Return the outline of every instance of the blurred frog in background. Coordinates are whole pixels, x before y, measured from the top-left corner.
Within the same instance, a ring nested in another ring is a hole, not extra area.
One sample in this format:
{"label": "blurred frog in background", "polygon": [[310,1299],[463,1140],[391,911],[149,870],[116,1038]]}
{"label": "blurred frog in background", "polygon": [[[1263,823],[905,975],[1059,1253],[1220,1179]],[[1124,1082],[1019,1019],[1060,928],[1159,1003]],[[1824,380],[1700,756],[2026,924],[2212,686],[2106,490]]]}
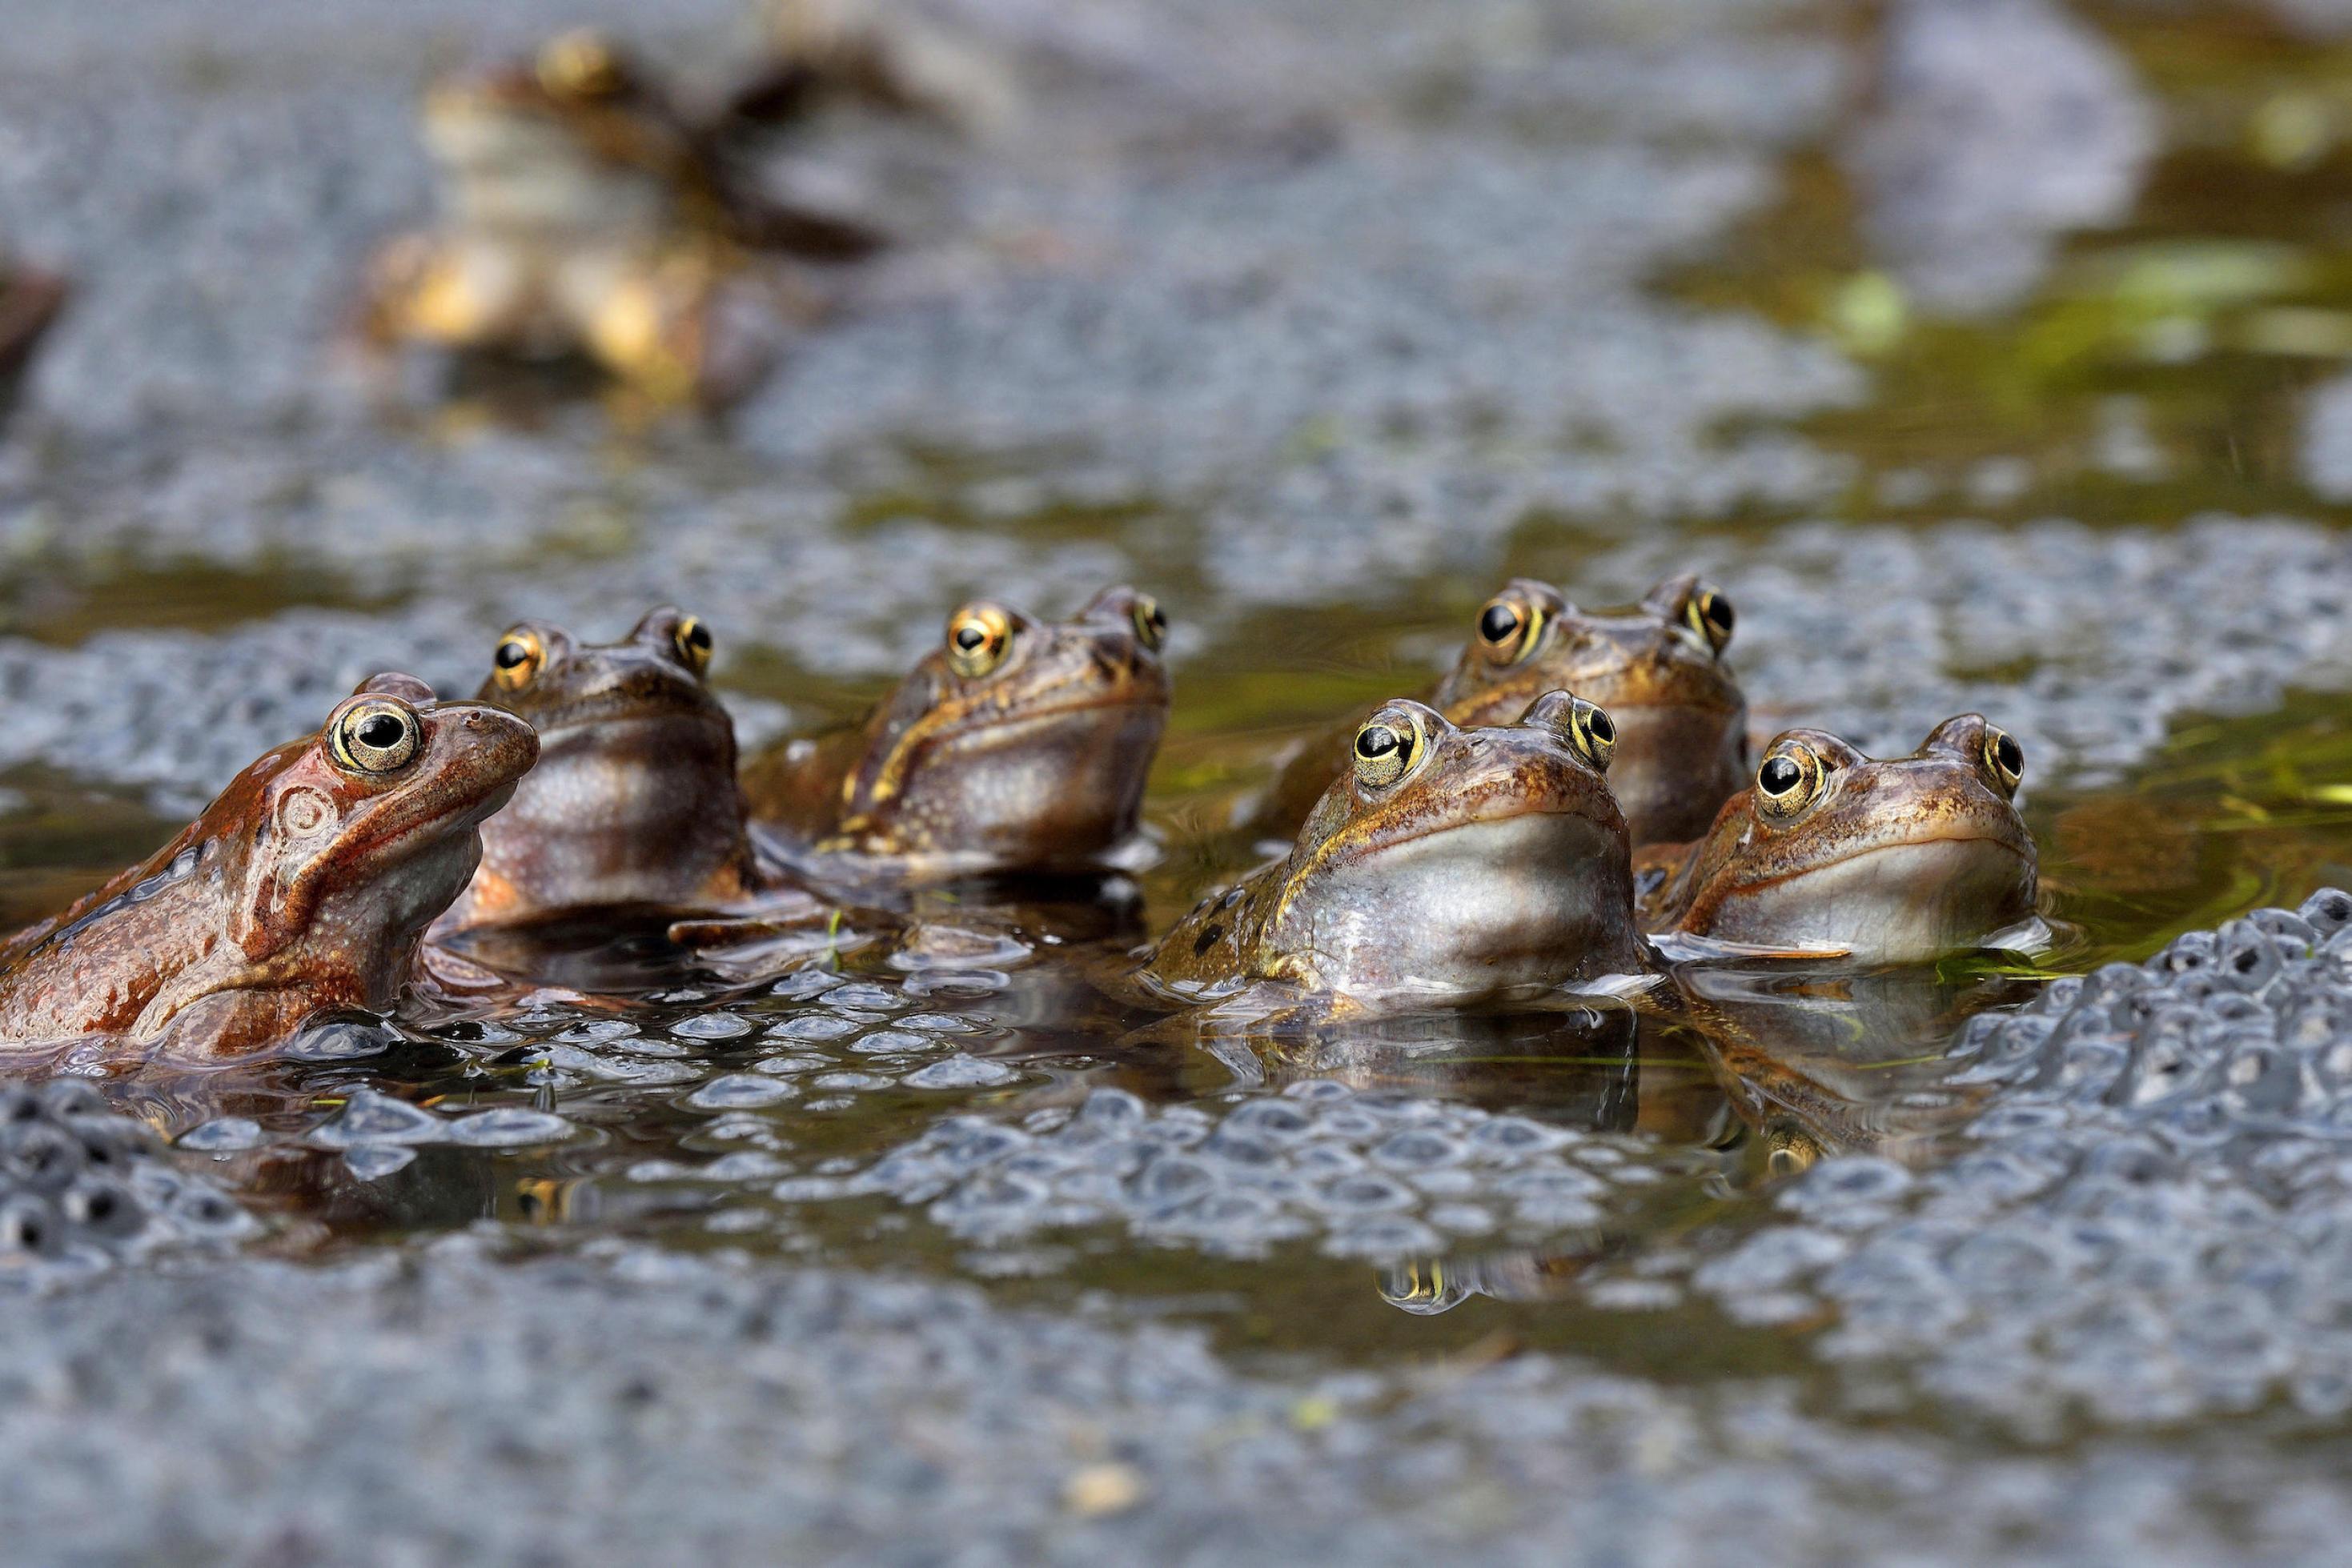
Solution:
{"label": "blurred frog in background", "polygon": [[[394,238],[376,255],[368,283],[364,324],[370,338],[541,361],[579,355],[658,402],[719,402],[747,387],[770,360],[785,327],[814,316],[813,303],[752,265],[763,252],[832,263],[859,260],[880,247],[880,236],[855,223],[773,201],[751,178],[743,139],[754,123],[773,122],[778,103],[747,104],[741,92],[712,114],[691,115],[612,38],[583,29],[553,38],[529,62],[441,80],[425,95],[421,133],[436,169],[438,220],[432,228]],[[743,91],[773,101],[779,87],[765,79]]]}

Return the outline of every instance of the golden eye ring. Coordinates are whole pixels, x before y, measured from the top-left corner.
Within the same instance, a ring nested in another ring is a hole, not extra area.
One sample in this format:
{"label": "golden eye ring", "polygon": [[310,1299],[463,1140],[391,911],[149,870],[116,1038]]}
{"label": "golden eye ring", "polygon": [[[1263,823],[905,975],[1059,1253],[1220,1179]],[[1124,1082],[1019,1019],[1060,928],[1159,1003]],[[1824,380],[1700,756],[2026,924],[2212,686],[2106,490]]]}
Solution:
{"label": "golden eye ring", "polygon": [[1137,595],[1131,612],[1136,635],[1147,650],[1157,652],[1161,648],[1168,626],[1167,617],[1155,600],[1148,595]]}
{"label": "golden eye ring", "polygon": [[2021,781],[2025,759],[2021,745],[2005,731],[1987,726],[1982,752],[1984,763],[2005,796],[2013,797]]}
{"label": "golden eye ring", "polygon": [[1573,699],[1570,720],[1570,733],[1574,743],[1595,769],[1603,773],[1607,772],[1617,741],[1617,731],[1613,721],[1605,710],[1581,697]]}
{"label": "golden eye ring", "polygon": [[970,681],[983,678],[996,671],[1009,653],[1013,633],[1011,620],[1004,611],[995,605],[979,604],[965,607],[950,619],[946,635],[946,653],[951,669],[960,676]]}
{"label": "golden eye ring", "polygon": [[1426,738],[1417,719],[1408,713],[1376,713],[1358,732],[1351,749],[1354,776],[1360,786],[1375,789],[1385,789],[1409,774],[1418,765],[1426,747]]}
{"label": "golden eye ring", "polygon": [[422,722],[415,710],[407,704],[391,697],[374,697],[351,704],[332,722],[329,735],[331,751],[336,763],[348,772],[378,776],[396,771],[415,757],[422,741]]}
{"label": "golden eye ring", "polygon": [[1518,663],[1532,653],[1542,634],[1547,621],[1543,608],[1513,593],[1503,593],[1489,601],[1478,615],[1476,629],[1482,652],[1496,663],[1506,664]]}
{"label": "golden eye ring", "polygon": [[1710,586],[1701,584],[1695,589],[1685,607],[1685,622],[1713,653],[1719,655],[1731,641],[1737,620],[1736,612],[1727,597]]}
{"label": "golden eye ring", "polygon": [[521,690],[532,681],[546,662],[546,648],[542,637],[528,627],[519,626],[509,631],[499,642],[493,654],[493,679],[499,688],[509,692]]}
{"label": "golden eye ring", "polygon": [[1825,771],[1817,752],[1801,743],[1791,743],[1771,751],[1759,767],[1754,788],[1759,810],[1768,818],[1785,820],[1795,817],[1820,796],[1825,781]]}
{"label": "golden eye ring", "polygon": [[672,634],[673,648],[680,661],[698,676],[706,672],[713,654],[714,640],[707,626],[698,617],[688,615],[678,622]]}

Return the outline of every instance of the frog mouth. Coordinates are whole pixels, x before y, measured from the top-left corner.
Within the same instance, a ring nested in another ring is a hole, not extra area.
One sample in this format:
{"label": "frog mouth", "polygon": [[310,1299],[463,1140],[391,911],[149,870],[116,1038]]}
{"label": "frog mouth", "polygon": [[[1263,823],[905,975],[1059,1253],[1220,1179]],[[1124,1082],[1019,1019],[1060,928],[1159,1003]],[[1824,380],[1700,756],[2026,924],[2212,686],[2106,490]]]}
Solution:
{"label": "frog mouth", "polygon": [[1385,868],[1412,862],[1451,862],[1448,870],[1489,867],[1508,871],[1516,862],[1529,858],[1581,867],[1608,853],[1616,837],[1582,810],[1568,804],[1498,804],[1415,831],[1380,838],[1365,846],[1360,863]]}
{"label": "frog mouth", "polygon": [[1939,831],[1891,837],[1864,844],[1753,885],[1759,890],[1812,883],[1814,878],[1857,871],[1868,880],[1884,880],[1889,873],[1907,869],[1917,874],[1938,864],[1949,869],[1995,858],[2030,866],[2036,857],[2032,842],[2015,831],[1989,825],[1958,827]]}
{"label": "frog mouth", "polygon": [[[1586,822],[1597,845],[1615,836],[1604,819],[1616,813],[1600,803],[1608,798],[1565,761],[1539,754],[1517,766],[1472,769],[1471,776],[1445,792],[1399,800],[1364,820],[1360,830],[1345,841],[1369,860],[1414,843],[1516,821],[1549,821],[1558,832],[1561,818]],[[1317,859],[1331,854],[1337,845],[1326,845]]]}
{"label": "frog mouth", "polygon": [[1329,987],[1360,996],[1476,997],[1541,988],[1637,967],[1628,861],[1622,832],[1581,810],[1538,804],[1455,816],[1443,825],[1391,839],[1347,863],[1330,866],[1318,881],[1311,914],[1290,910],[1314,955],[1307,961]]}
{"label": "frog mouth", "polygon": [[542,710],[524,715],[545,739],[572,732],[645,724],[696,720],[732,727],[725,708],[698,686],[656,678],[617,681],[591,689]]}
{"label": "frog mouth", "polygon": [[1110,715],[1125,716],[1136,710],[1165,709],[1165,695],[1138,690],[1072,699],[1001,715],[972,716],[935,733],[940,740],[967,740],[978,737],[994,738],[1050,727],[1059,723]]}
{"label": "frog mouth", "polygon": [[365,825],[368,841],[349,858],[351,865],[361,874],[378,874],[439,851],[452,840],[482,823],[510,802],[520,784],[520,778],[509,778],[486,788],[455,790],[423,807],[413,806],[394,815],[370,819]]}
{"label": "frog mouth", "polygon": [[[967,767],[1031,755],[1040,759],[1063,757],[1077,767],[1087,755],[1139,747],[1146,765],[1165,727],[1168,707],[1162,698],[1138,694],[1074,700],[1012,715],[968,718],[920,737],[932,755],[911,770],[929,772],[952,757]],[[921,748],[901,750],[911,761]]]}
{"label": "frog mouth", "polygon": [[1477,859],[1545,838],[1573,839],[1585,852],[1596,852],[1606,847],[1611,836],[1585,812],[1569,806],[1516,804],[1499,809],[1481,810],[1417,831],[1374,841],[1362,859],[1375,862],[1390,856],[1437,851],[1460,859]]}

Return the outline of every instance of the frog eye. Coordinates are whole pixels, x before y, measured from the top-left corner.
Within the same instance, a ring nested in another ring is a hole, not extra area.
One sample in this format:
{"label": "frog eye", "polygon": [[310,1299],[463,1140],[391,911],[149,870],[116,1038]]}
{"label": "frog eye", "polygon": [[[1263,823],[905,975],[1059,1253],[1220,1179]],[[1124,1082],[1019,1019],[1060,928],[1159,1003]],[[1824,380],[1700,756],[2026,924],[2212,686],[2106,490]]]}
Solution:
{"label": "frog eye", "polygon": [[1570,723],[1570,739],[1596,770],[1606,772],[1617,741],[1616,727],[1606,711],[1583,698],[1574,698]]}
{"label": "frog eye", "polygon": [[529,627],[517,627],[506,633],[493,653],[494,681],[503,690],[517,691],[527,685],[546,662],[546,647],[541,637]]}
{"label": "frog eye", "polygon": [[1148,650],[1157,652],[1162,645],[1168,624],[1166,616],[1155,600],[1147,595],[1138,595],[1134,601],[1131,614],[1137,636]]}
{"label": "frog eye", "polygon": [[1796,815],[1821,795],[1826,774],[1819,755],[1810,747],[1799,742],[1789,742],[1770,752],[1757,770],[1755,791],[1759,809],[1768,817],[1786,819]]}
{"label": "frog eye", "polygon": [[1536,646],[1545,627],[1545,612],[1540,606],[1517,593],[1507,591],[1488,601],[1480,613],[1476,624],[1481,649],[1492,659],[1504,664],[1515,663],[1528,655]]}
{"label": "frog eye", "polygon": [[1712,652],[1720,654],[1731,639],[1736,622],[1735,611],[1728,598],[1709,585],[1700,584],[1694,589],[1685,607],[1684,621],[1706,644]]}
{"label": "frog eye", "polygon": [[1419,763],[1427,745],[1418,719],[1404,712],[1383,712],[1366,723],[1358,732],[1352,747],[1353,773],[1359,784],[1370,789],[1383,789],[1402,778]]}
{"label": "frog eye", "polygon": [[677,622],[672,635],[673,647],[679,660],[698,675],[706,671],[712,655],[714,645],[712,635],[705,624],[690,614]]}
{"label": "frog eye", "polygon": [[947,656],[951,669],[964,679],[979,679],[992,674],[1003,662],[1010,647],[1013,629],[1009,616],[995,605],[979,604],[961,609],[950,620],[946,639]]}
{"label": "frog eye", "polygon": [[2013,796],[2021,780],[2024,759],[2022,748],[2013,737],[2000,729],[1987,726],[1982,754],[1986,765],[2006,796]]}
{"label": "frog eye", "polygon": [[333,759],[348,772],[383,774],[398,770],[415,757],[421,742],[421,721],[415,709],[398,699],[378,697],[352,704],[333,722],[329,737]]}

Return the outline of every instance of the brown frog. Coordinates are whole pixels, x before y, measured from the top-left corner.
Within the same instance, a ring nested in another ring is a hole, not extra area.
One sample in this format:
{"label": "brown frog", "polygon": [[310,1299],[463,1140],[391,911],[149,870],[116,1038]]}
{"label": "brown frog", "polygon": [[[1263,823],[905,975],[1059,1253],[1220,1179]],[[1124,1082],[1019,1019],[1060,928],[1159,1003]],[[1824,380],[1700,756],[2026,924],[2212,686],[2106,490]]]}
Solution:
{"label": "brown frog", "polygon": [[247,768],[192,825],[150,859],[0,948],[0,1051],[31,1051],[96,1040],[105,1058],[217,1061],[265,1053],[324,1009],[387,1009],[408,981],[425,928],[463,890],[480,856],[479,825],[509,798],[539,753],[530,725],[479,703],[434,703],[430,688],[411,675],[377,675],[333,709],[320,733],[271,751]]}
{"label": "brown frog", "polygon": [[540,737],[541,760],[506,807],[483,826],[481,864],[463,895],[434,928],[436,938],[488,925],[520,925],[603,911],[715,912],[738,907],[777,883],[760,863],[747,831],[732,719],[704,679],[715,642],[700,619],[663,606],[646,614],[625,640],[606,644],[583,643],[550,623],[523,622],[500,637],[478,697],[530,722]]}
{"label": "brown frog", "polygon": [[1875,760],[1823,730],[1792,728],[1771,741],[1748,789],[1727,802],[1703,841],[1645,851],[1639,867],[1645,929],[1749,947],[1846,955],[1864,961],[1908,962],[1990,943],[2035,921],[2037,850],[2013,803],[2025,761],[2017,740],[1971,713],[1939,724],[1911,757]]}
{"label": "brown frog", "polygon": [[551,40],[530,64],[441,82],[426,97],[422,132],[439,175],[440,225],[387,245],[373,265],[364,322],[374,338],[545,359],[576,351],[661,402],[724,395],[740,389],[768,354],[762,340],[782,298],[761,299],[744,277],[750,252],[783,249],[824,261],[866,256],[879,241],[856,226],[761,200],[739,172],[724,134],[725,116],[705,124],[688,117],[609,38],[582,30]]}
{"label": "brown frog", "polygon": [[793,739],[752,761],[743,779],[755,821],[777,833],[794,860],[815,858],[835,873],[924,880],[955,876],[1093,871],[1137,831],[1147,773],[1167,722],[1171,686],[1160,655],[1168,622],[1150,597],[1118,586],[1102,591],[1072,620],[1048,624],[992,601],[967,604],[950,617],[944,639],[860,725],[817,737]]}
{"label": "brown frog", "polygon": [[1295,994],[1341,996],[1353,1007],[1397,1011],[1475,1004],[1641,970],[1645,948],[1633,923],[1630,851],[1623,817],[1605,780],[1616,734],[1610,716],[1585,700],[1559,691],[1538,698],[1515,725],[1459,728],[1426,705],[1398,698],[1375,708],[1349,746],[1349,774],[1325,792],[1288,855],[1192,910],[1151,951],[1133,979],[1146,994],[1186,1005],[1216,1002],[1271,983]]}
{"label": "brown frog", "polygon": [[[1579,610],[1554,586],[1515,579],[1480,610],[1471,640],[1453,669],[1423,697],[1457,727],[1506,723],[1544,691],[1571,689],[1610,712],[1619,738],[1610,779],[1635,844],[1686,841],[1704,831],[1721,803],[1742,786],[1748,769],[1747,703],[1723,656],[1736,627],[1734,607],[1720,591],[1691,575],[1662,580],[1636,607]],[[1260,831],[1288,833],[1338,774],[1339,747],[1318,742],[1292,759],[1251,825]]]}

